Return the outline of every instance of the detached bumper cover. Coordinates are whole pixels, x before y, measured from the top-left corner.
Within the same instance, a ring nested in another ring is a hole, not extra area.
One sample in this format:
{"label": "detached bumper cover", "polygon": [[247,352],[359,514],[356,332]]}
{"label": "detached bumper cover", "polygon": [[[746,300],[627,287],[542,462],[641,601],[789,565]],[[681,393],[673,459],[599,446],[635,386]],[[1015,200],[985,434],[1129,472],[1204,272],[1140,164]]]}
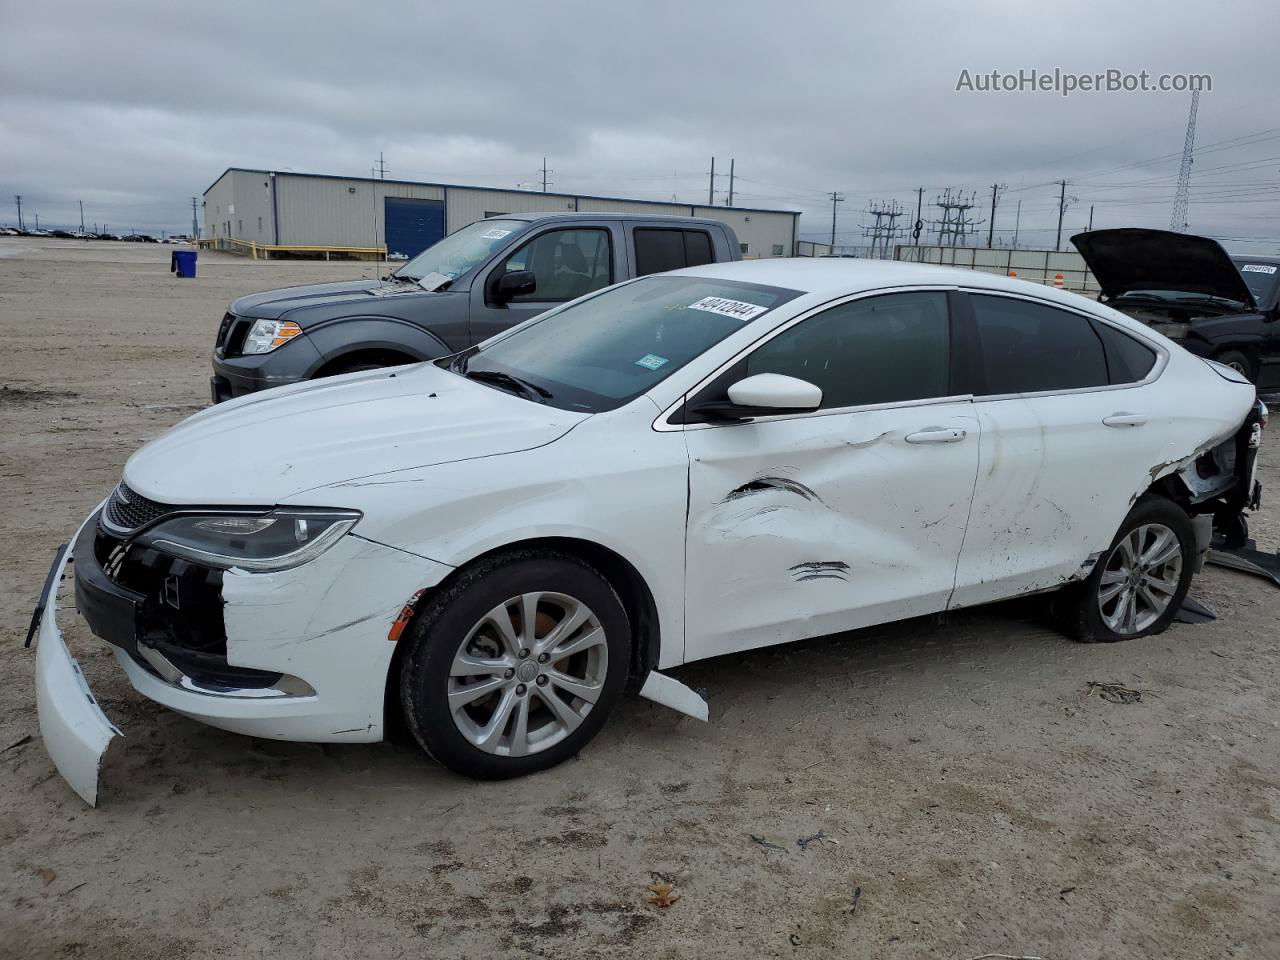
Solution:
{"label": "detached bumper cover", "polygon": [[109,721],[98,705],[77,662],[71,655],[56,624],[57,588],[79,538],[78,533],[72,547],[60,558],[52,572],[52,587],[39,621],[36,660],[36,685],[39,726],[46,750],[58,771],[77,794],[92,806],[96,804],[99,772],[102,758],[113,738],[121,735],[117,727]]}

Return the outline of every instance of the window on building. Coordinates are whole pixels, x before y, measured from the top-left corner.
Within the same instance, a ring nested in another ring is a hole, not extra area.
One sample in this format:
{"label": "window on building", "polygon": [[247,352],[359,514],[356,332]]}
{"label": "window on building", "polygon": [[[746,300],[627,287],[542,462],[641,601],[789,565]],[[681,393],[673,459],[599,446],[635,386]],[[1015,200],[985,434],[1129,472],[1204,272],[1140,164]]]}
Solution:
{"label": "window on building", "polygon": [[775,257],[780,257],[784,255],[784,246],[781,244],[773,244],[772,249],[772,255]]}
{"label": "window on building", "polygon": [[949,393],[950,339],[946,294],[939,291],[883,295],[843,304],[813,316],[765,343],[747,359],[745,375],[776,372],[818,385],[823,391],[822,409],[826,409],[944,397]]}
{"label": "window on building", "polygon": [[637,275],[644,275],[715,262],[710,235],[705,231],[658,228],[636,228],[633,233],[637,265]]}
{"label": "window on building", "polygon": [[748,254],[749,250],[749,244],[743,241],[740,245],[740,253],[744,256]]}
{"label": "window on building", "polygon": [[536,280],[536,291],[528,296],[516,298],[513,302],[530,301],[567,301],[612,284],[612,253],[609,231],[602,229],[578,229],[554,230],[539,235],[514,252],[504,263],[503,272],[526,270],[533,272]]}
{"label": "window on building", "polygon": [[984,395],[995,395],[1076,389],[1109,384],[1107,363],[1102,341],[1088,319],[1078,314],[1024,300],[984,295],[969,295],[973,308],[985,376]]}

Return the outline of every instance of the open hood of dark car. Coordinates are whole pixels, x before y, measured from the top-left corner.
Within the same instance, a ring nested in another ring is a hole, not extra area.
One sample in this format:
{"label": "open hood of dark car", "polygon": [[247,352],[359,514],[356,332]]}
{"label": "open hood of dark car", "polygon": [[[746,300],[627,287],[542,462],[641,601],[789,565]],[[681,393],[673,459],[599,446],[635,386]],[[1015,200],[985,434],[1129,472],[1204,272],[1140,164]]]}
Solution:
{"label": "open hood of dark car", "polygon": [[1256,309],[1256,304],[1240,272],[1217,242],[1206,237],[1142,228],[1121,228],[1080,233],[1071,238],[1098,281],[1105,298],[1112,299],[1138,290],[1166,290],[1213,296],[1243,303],[1250,309]]}

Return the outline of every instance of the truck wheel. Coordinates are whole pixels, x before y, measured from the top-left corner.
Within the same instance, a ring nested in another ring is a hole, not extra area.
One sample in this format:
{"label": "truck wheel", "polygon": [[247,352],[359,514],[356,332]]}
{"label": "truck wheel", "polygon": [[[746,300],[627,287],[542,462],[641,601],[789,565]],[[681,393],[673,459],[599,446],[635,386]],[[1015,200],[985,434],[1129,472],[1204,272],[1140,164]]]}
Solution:
{"label": "truck wheel", "polygon": [[1257,383],[1257,372],[1252,358],[1242,351],[1236,350],[1224,350],[1213,358],[1218,362],[1230,367],[1245,376],[1252,382]]}
{"label": "truck wheel", "polygon": [[410,644],[401,668],[401,696],[408,727],[428,754],[456,772],[480,779],[505,779],[549,768],[576,754],[599,730],[622,694],[629,663],[630,627],[624,607],[607,579],[578,558],[554,550],[520,550],[481,561],[461,574],[413,619],[405,641]]}
{"label": "truck wheel", "polygon": [[1096,564],[1089,578],[1082,584],[1064,591],[1055,600],[1059,624],[1068,635],[1081,642],[1111,642],[1133,639],[1162,632],[1169,626],[1186,596],[1193,575],[1196,548],[1193,527],[1185,511],[1167,498],[1151,496],[1142,498],[1128,514],[1112,544]]}

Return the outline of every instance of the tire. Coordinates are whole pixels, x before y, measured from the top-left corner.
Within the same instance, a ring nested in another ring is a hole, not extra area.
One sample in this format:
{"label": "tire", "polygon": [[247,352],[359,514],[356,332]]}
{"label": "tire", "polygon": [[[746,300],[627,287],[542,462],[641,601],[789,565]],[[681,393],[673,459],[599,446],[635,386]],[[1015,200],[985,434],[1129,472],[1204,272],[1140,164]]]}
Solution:
{"label": "tire", "polygon": [[[400,669],[401,699],[407,726],[423,749],[440,763],[461,774],[478,779],[507,779],[547,769],[576,754],[600,729],[623,693],[629,662],[631,628],[623,604],[607,579],[581,559],[554,550],[518,550],[480,561],[431,598],[411,623],[405,640],[409,645]],[[525,602],[534,596],[533,637],[524,629]]]}
{"label": "tire", "polygon": [[[1111,642],[1129,640],[1163,632],[1172,621],[1187,594],[1194,571],[1196,545],[1192,523],[1184,510],[1166,498],[1150,495],[1138,501],[1123,522],[1109,549],[1100,557],[1087,581],[1060,594],[1055,605],[1056,620],[1065,633],[1080,642]],[[1166,562],[1144,568],[1143,561],[1177,546]],[[1162,551],[1156,551],[1157,542],[1171,534]],[[1127,559],[1136,552],[1141,563],[1132,566]]]}
{"label": "tire", "polygon": [[1220,363],[1233,368],[1244,375],[1252,382],[1256,384],[1257,380],[1257,370],[1253,359],[1245,352],[1238,350],[1225,350],[1216,355],[1213,359]]}

